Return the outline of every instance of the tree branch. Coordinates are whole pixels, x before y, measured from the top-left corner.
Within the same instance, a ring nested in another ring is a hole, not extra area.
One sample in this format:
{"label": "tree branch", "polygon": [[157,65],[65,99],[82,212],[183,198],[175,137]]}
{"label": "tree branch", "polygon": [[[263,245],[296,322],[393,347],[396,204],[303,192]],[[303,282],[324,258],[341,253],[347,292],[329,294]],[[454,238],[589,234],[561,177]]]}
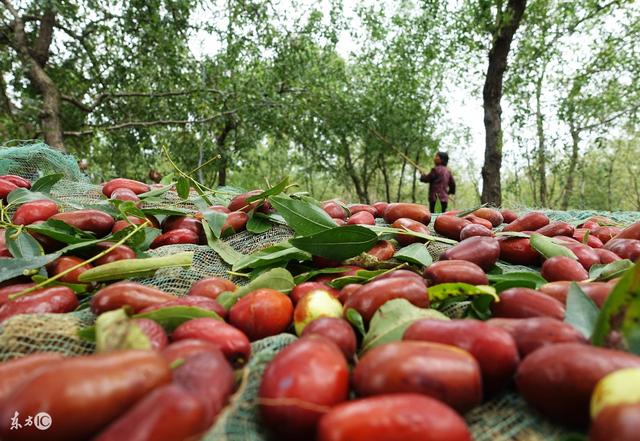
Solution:
{"label": "tree branch", "polygon": [[591,13],[587,13],[585,16],[581,17],[571,24],[564,30],[557,30],[555,33],[548,46],[554,45],[558,40],[566,35],[573,35],[576,31],[580,25],[589,20],[596,17],[601,13],[607,9],[615,5],[619,5],[619,0],[613,0],[608,3],[602,5],[598,5]]}
{"label": "tree branch", "polygon": [[89,113],[93,112],[97,107],[105,101],[110,99],[119,98],[137,97],[156,98],[183,96],[203,92],[215,93],[224,96],[224,92],[220,90],[209,88],[198,88],[182,91],[156,92],[108,92],[102,93],[96,96],[91,104],[85,104],[80,99],[67,95],[62,95],[62,100],[74,105],[84,112]]}
{"label": "tree branch", "polygon": [[12,120],[17,110],[16,106],[13,104],[7,93],[7,85],[3,77],[3,73],[0,69],[0,114],[3,113],[7,114]]}
{"label": "tree branch", "polygon": [[581,132],[590,130],[612,122],[621,117],[627,114],[635,111],[640,109],[640,104],[631,107],[623,110],[613,115],[606,119],[584,126],[576,128],[576,132]]}
{"label": "tree branch", "polygon": [[31,54],[34,59],[40,66],[44,66],[47,62],[49,58],[49,50],[53,37],[53,31],[56,19],[56,15],[54,11],[49,8],[43,15],[40,20],[41,24],[38,32],[38,36],[31,52]]}
{"label": "tree branch", "polygon": [[39,87],[49,86],[53,84],[51,80],[45,72],[42,65],[40,65],[36,59],[34,59],[31,53],[26,36],[24,22],[17,11],[12,4],[10,0],[0,0],[2,3],[14,18],[12,26],[15,42],[15,49],[21,57],[24,64],[29,68],[31,76]]}
{"label": "tree branch", "polygon": [[89,129],[77,131],[65,131],[63,135],[68,136],[79,137],[93,134],[97,131],[103,131],[110,132],[128,128],[162,126],[183,126],[207,123],[222,117],[235,114],[238,110],[230,110],[206,117],[198,119],[186,120],[178,120],[172,119],[166,120],[144,121],[135,121],[122,123],[109,126],[93,126]]}

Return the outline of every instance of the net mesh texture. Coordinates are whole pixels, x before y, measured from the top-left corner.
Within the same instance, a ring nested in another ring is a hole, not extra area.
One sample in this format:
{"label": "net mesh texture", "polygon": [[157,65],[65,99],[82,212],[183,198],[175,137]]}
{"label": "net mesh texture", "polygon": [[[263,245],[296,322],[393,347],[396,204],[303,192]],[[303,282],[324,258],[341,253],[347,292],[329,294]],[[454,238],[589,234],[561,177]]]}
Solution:
{"label": "net mesh texture", "polygon": [[[80,339],[77,334],[78,330],[93,323],[95,318],[88,309],[66,314],[36,314],[15,316],[0,324],[0,362],[35,352],[54,351],[70,355],[92,354],[95,348],[93,343]],[[65,209],[96,204],[104,200],[100,186],[92,184],[79,168],[74,158],[39,143],[13,147],[0,148],[0,174],[15,174],[34,181],[40,177],[54,173],[61,173],[65,176],[53,187],[51,194]],[[252,343],[253,355],[243,373],[243,379],[230,403],[203,439],[207,441],[254,441],[274,439],[260,422],[257,404],[257,393],[262,373],[267,363],[284,347],[297,338],[290,334],[282,334]],[[558,439],[566,435],[566,431],[547,422],[526,404],[519,395],[512,391],[507,391],[469,412],[465,417],[475,441],[502,440],[547,440]],[[149,251],[151,255],[162,256],[187,251],[194,251],[193,265],[189,268],[173,268],[160,270],[152,277],[137,280],[142,283],[179,296],[183,296],[194,282],[203,278],[215,276],[229,278],[230,267],[210,247],[194,245],[171,245]],[[227,238],[225,242],[238,252],[248,254],[288,239],[292,237],[292,230],[282,225],[275,225],[268,231],[259,235],[244,231]],[[553,220],[576,222],[597,215],[604,215],[625,226],[640,219],[640,212],[544,211]],[[187,200],[180,199],[174,192],[167,192],[158,200],[144,204],[145,208],[181,208],[196,213],[195,193]],[[449,246],[438,242],[431,242],[427,248],[435,261]],[[459,317],[466,305],[458,304],[442,312],[452,317]],[[231,278],[238,284],[247,283],[245,278]],[[222,202],[226,199],[212,194],[214,200]]]}

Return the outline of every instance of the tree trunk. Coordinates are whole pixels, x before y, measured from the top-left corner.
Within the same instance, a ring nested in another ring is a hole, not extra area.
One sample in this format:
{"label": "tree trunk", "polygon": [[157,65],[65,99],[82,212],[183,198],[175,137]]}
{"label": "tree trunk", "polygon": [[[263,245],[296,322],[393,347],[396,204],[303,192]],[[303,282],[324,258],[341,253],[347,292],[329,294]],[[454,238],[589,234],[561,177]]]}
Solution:
{"label": "tree trunk", "polygon": [[612,156],[609,161],[609,164],[607,170],[607,210],[612,212],[613,200],[613,178],[615,162],[616,158],[619,157],[619,149],[617,146]]}
{"label": "tree trunk", "polygon": [[354,185],[360,203],[365,203],[367,199],[362,186],[360,179],[357,174],[355,169],[351,155],[351,152],[346,140],[343,139],[342,141],[344,156],[346,170]]}
{"label": "tree trunk", "polygon": [[[412,185],[412,202],[416,204],[417,198],[417,174],[415,170],[414,170],[413,174]],[[418,149],[415,160],[416,164],[419,164],[421,149]]]}
{"label": "tree trunk", "polygon": [[546,174],[546,160],[544,126],[544,117],[541,108],[541,99],[542,87],[545,71],[544,66],[542,71],[536,82],[536,90],[535,94],[536,102],[536,128],[538,141],[537,158],[537,163],[539,187],[539,200],[542,207],[547,207],[548,196]]}
{"label": "tree trunk", "polygon": [[220,159],[218,167],[218,186],[225,186],[226,184],[227,173],[228,157],[227,153],[225,149],[225,143],[228,136],[232,130],[236,128],[236,124],[233,119],[229,118],[226,122],[220,133],[216,138],[216,143],[218,151],[220,155]]}
{"label": "tree trunk", "polygon": [[386,163],[382,157],[380,157],[379,160],[382,173],[384,181],[386,202],[391,202],[390,187],[389,177],[388,174],[387,170]]}
{"label": "tree trunk", "polygon": [[[579,207],[580,211],[585,209],[585,190],[586,176],[584,163],[582,160],[578,165],[581,179],[580,180],[580,194],[579,198],[580,203]],[[602,209],[599,207],[591,207],[597,209]]]}
{"label": "tree trunk", "polygon": [[571,125],[572,149],[566,183],[561,206],[562,211],[568,209],[574,186],[574,180],[576,168],[579,156],[579,147],[580,137],[579,132],[572,123]]}
{"label": "tree trunk", "polygon": [[362,201],[367,204],[371,203],[370,202],[369,193],[369,185],[371,177],[374,175],[376,169],[375,164],[370,164],[373,165],[371,172],[369,169],[370,162],[367,160],[370,156],[368,150],[368,146],[365,144],[364,150],[362,155],[363,163],[361,177],[362,187],[364,200]]}
{"label": "tree trunk", "polygon": [[9,0],[3,0],[5,6],[13,16],[13,40],[12,45],[19,55],[22,64],[32,84],[42,97],[42,106],[39,116],[42,133],[45,141],[51,147],[64,151],[63,132],[60,115],[61,99],[60,93],[56,85],[46,72],[44,68],[48,60],[50,47],[52,41],[55,22],[55,12],[50,9],[45,12],[40,20],[40,26],[38,30],[38,35],[34,44],[30,47],[25,31],[24,22]]}
{"label": "tree trunk", "polygon": [[629,172],[635,195],[635,207],[637,211],[640,210],[640,187],[639,180],[636,174],[629,168]]}
{"label": "tree trunk", "polygon": [[501,168],[503,143],[501,121],[501,100],[503,88],[503,79],[507,64],[507,60],[514,35],[520,24],[528,0],[509,0],[505,11],[497,11],[498,16],[508,17],[509,19],[499,25],[489,55],[489,61],[483,90],[484,124],[486,133],[485,138],[485,158],[482,170],[483,183],[482,202],[500,207],[502,201],[500,172]]}
{"label": "tree trunk", "polygon": [[198,148],[198,159],[197,163],[198,173],[198,179],[200,183],[204,183],[204,176],[202,166],[204,158],[204,151],[203,144],[204,143],[200,142]]}
{"label": "tree trunk", "polygon": [[[7,86],[2,73],[4,72],[0,71],[0,121],[14,121],[14,117],[15,109],[7,93]],[[0,138],[4,139],[8,139],[12,136],[10,136],[9,128],[3,124],[0,124]]]}
{"label": "tree trunk", "polygon": [[[400,202],[402,188],[404,177],[407,161],[406,161],[403,156],[403,160],[399,179],[397,193],[396,202]],[[407,155],[409,150],[408,147],[405,150],[404,154]]]}
{"label": "tree trunk", "polygon": [[8,95],[7,90],[7,85],[4,79],[3,72],[0,71],[0,114],[4,114],[8,116],[8,118],[13,120],[14,116],[15,108]]}
{"label": "tree trunk", "polygon": [[525,156],[527,161],[527,174],[529,178],[529,186],[531,191],[532,199],[532,203],[533,207],[538,207],[538,202],[537,195],[538,197],[537,188],[537,176],[536,178],[534,167],[531,162],[531,156],[527,148]]}
{"label": "tree trunk", "polygon": [[221,159],[219,163],[218,170],[218,186],[225,186],[226,184],[227,168],[226,169],[227,164],[227,160],[225,155],[221,155]]}

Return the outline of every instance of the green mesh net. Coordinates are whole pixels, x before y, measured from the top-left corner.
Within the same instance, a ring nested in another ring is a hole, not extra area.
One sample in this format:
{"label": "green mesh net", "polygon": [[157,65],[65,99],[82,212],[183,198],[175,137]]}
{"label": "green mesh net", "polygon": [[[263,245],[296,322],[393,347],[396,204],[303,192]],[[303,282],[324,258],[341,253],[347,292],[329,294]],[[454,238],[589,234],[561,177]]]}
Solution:
{"label": "green mesh net", "polygon": [[33,181],[45,175],[63,173],[65,181],[82,182],[88,182],[87,178],[81,171],[74,157],[52,149],[43,143],[21,142],[3,146],[0,146],[0,174],[11,174],[18,175]]}
{"label": "green mesh net", "polygon": [[94,343],[78,338],[78,330],[94,323],[95,318],[88,309],[66,314],[28,314],[14,316],[0,324],[0,361],[4,361],[36,352],[58,352],[68,355],[82,355],[92,353],[95,349]]}
{"label": "green mesh net", "polygon": [[[94,345],[78,337],[77,330],[92,324],[95,318],[88,309],[67,314],[37,314],[16,316],[0,324],[0,362],[39,351],[55,351],[70,355],[88,354],[94,351]],[[52,196],[62,203],[63,209],[91,205],[104,201],[100,186],[91,184],[81,171],[73,157],[51,149],[41,143],[0,148],[0,174],[15,174],[33,180],[52,173],[61,173],[65,176],[52,188]],[[230,403],[203,439],[207,441],[264,441],[271,439],[268,432],[260,422],[257,404],[257,393],[262,373],[267,363],[284,347],[297,339],[292,334],[283,334],[252,343],[253,356],[243,372],[242,382]],[[533,410],[514,391],[508,391],[474,409],[465,416],[475,441],[504,440],[553,440],[568,435],[564,430],[547,422]],[[192,283],[205,277],[218,276],[229,278],[230,267],[210,247],[193,245],[173,245],[151,250],[150,254],[160,256],[186,251],[194,251],[193,265],[189,268],[171,268],[158,271],[155,276],[137,280],[178,296],[185,295]],[[277,225],[265,233],[255,234],[244,231],[225,240],[232,248],[244,254],[248,254],[292,237],[292,230],[285,226]],[[604,215],[624,225],[640,220],[639,212],[544,211],[553,220],[576,222],[597,215]],[[144,205],[147,208],[182,208],[193,214],[197,211],[195,193],[187,200],[180,199],[175,192],[167,192],[160,198]],[[427,248],[435,261],[449,247],[444,244],[432,241]],[[460,317],[467,305],[457,303],[443,312],[451,317]],[[217,202],[226,203],[231,195],[219,192],[208,196]],[[526,271],[530,268],[510,266],[509,270]],[[246,284],[246,279],[234,278],[237,284]]]}

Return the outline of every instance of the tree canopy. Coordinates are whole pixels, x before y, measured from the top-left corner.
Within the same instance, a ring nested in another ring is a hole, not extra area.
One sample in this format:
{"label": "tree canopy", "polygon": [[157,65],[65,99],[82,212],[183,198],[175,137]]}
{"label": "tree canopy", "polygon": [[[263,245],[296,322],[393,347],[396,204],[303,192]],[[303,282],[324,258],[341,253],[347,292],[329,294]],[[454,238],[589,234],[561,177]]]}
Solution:
{"label": "tree canopy", "polygon": [[[322,199],[339,196],[353,201],[402,200],[426,201],[413,162],[427,169],[436,150],[450,150],[451,166],[459,184],[457,206],[472,206],[480,201],[524,206],[640,210],[638,110],[640,106],[640,5],[630,0],[589,1],[519,0],[409,1],[362,2],[287,0],[142,0],[124,1],[0,0],[0,140],[43,138],[49,145],[88,160],[88,172],[95,181],[120,176],[144,179],[153,171],[166,175],[172,171],[167,155],[183,170],[191,170],[202,183],[254,188],[288,175],[305,190]],[[472,117],[485,126],[485,162],[480,164],[469,151]],[[484,115],[457,115],[455,102],[462,100],[484,106]]]}

